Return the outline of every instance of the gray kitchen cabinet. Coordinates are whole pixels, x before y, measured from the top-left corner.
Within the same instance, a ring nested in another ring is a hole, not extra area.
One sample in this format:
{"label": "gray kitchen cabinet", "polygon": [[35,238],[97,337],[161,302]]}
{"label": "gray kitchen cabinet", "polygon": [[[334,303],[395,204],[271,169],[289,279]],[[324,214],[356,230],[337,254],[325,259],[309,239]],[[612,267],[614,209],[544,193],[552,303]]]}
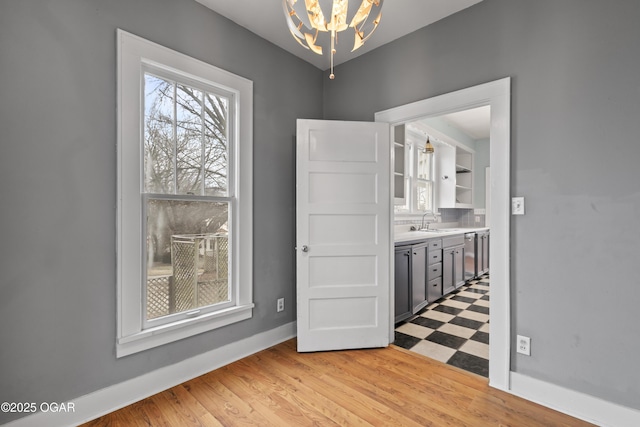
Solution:
{"label": "gray kitchen cabinet", "polygon": [[[465,234],[461,233],[440,238],[432,238],[411,242],[414,244],[400,244],[395,247],[395,323],[403,321],[415,314],[429,304],[434,302],[465,284]],[[489,252],[489,231],[478,231],[476,252],[477,266],[480,272],[488,272]]]}
{"label": "gray kitchen cabinet", "polygon": [[399,246],[395,248],[395,277],[394,281],[395,293],[395,323],[403,321],[412,315],[411,284],[411,245],[407,246]]}
{"label": "gray kitchen cabinet", "polygon": [[442,269],[443,293],[445,295],[453,291],[465,283],[464,266],[464,236],[460,235],[443,239]]}
{"label": "gray kitchen cabinet", "polygon": [[475,260],[476,268],[476,277],[486,273],[489,271],[489,239],[490,231],[482,231],[477,233],[476,234],[476,256]]}
{"label": "gray kitchen cabinet", "polygon": [[427,305],[426,271],[427,263],[427,251],[428,245],[426,244],[412,245],[411,250],[411,269],[412,271],[411,275],[412,305],[412,313],[415,313]]}
{"label": "gray kitchen cabinet", "polygon": [[442,283],[442,243],[441,239],[433,239],[428,242],[427,263],[427,300],[429,304],[439,299],[443,296]]}
{"label": "gray kitchen cabinet", "polygon": [[[404,320],[417,313],[429,303],[442,295],[440,278],[441,274],[441,239],[430,239],[411,245],[401,245],[395,247],[395,311],[394,318],[396,323]],[[437,290],[429,290],[428,282],[435,283],[433,279],[438,280]],[[440,293],[437,297],[434,291]]]}
{"label": "gray kitchen cabinet", "polygon": [[483,268],[483,272],[485,273],[489,272],[490,249],[490,233],[491,232],[487,231],[483,240],[483,265],[482,263]]}

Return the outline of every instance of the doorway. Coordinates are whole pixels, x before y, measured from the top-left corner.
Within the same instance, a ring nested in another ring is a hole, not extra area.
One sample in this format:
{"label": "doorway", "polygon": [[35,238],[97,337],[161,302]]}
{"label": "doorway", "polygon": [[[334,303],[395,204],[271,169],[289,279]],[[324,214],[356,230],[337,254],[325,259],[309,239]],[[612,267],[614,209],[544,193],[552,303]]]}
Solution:
{"label": "doorway", "polygon": [[[403,124],[425,117],[432,117],[489,105],[491,110],[490,127],[490,161],[492,173],[486,189],[491,195],[490,206],[486,206],[491,212],[490,266],[491,278],[491,300],[490,325],[491,343],[489,353],[489,384],[493,387],[504,390],[509,390],[510,354],[510,294],[509,275],[510,231],[509,227],[510,209],[510,77],[457,91],[376,113],[375,120],[388,123],[392,126]],[[390,341],[393,341],[394,330],[392,326],[390,330]]]}
{"label": "doorway", "polygon": [[[429,249],[425,283],[429,292],[428,305],[417,311],[421,306],[414,306],[410,316],[395,325],[395,345],[439,361],[488,378],[489,374],[489,350],[490,278],[487,266],[489,235],[485,218],[485,168],[489,166],[490,142],[490,105],[415,120],[405,124],[405,142],[410,165],[404,169],[408,174],[404,204],[396,202],[395,230],[399,232],[409,231],[409,226],[420,227],[420,217],[425,211],[437,213],[437,222],[432,228],[460,228],[465,229],[463,255],[464,276],[450,263],[448,273],[444,272],[442,249]],[[431,190],[425,193],[433,199],[423,203],[415,203],[420,196],[417,178],[427,177]],[[419,167],[425,154],[424,145],[427,138],[432,148],[431,167]],[[444,286],[447,291],[443,296],[443,283],[450,283],[456,273],[461,276],[455,288]],[[455,165],[455,176],[445,179],[446,175],[452,173],[452,160]]]}

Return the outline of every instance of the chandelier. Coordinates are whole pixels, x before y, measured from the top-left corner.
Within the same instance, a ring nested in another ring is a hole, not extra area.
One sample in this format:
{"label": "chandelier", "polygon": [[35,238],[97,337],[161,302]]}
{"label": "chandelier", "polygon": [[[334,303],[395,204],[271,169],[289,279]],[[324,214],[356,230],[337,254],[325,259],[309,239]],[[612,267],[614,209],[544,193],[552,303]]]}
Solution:
{"label": "chandelier", "polygon": [[330,79],[336,78],[333,72],[335,48],[337,43],[338,33],[353,27],[355,39],[352,51],[358,50],[373,33],[380,21],[383,0],[283,0],[283,6],[289,29],[294,39],[304,47],[320,55],[324,54],[322,47],[317,44],[318,35],[321,31],[330,33],[330,48],[331,68]]}

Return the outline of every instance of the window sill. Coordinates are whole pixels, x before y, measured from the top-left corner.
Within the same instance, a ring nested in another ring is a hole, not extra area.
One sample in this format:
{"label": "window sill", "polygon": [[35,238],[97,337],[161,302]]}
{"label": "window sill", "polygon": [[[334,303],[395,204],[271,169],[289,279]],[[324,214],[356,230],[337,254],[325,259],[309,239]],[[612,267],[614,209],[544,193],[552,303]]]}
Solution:
{"label": "window sill", "polygon": [[185,319],[180,321],[143,330],[134,334],[118,338],[116,346],[116,357],[122,357],[195,335],[251,318],[254,304],[247,304],[209,313],[193,318]]}

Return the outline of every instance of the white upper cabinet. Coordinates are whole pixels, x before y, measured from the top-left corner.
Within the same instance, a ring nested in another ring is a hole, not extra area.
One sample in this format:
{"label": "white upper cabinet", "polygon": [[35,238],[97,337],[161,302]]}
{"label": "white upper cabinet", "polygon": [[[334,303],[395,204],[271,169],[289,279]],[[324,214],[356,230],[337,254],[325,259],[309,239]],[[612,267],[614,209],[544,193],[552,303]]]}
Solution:
{"label": "white upper cabinet", "polygon": [[473,208],[473,154],[460,147],[456,147],[456,207]]}
{"label": "white upper cabinet", "polygon": [[438,208],[473,208],[473,153],[459,146],[455,147],[444,143],[438,142],[435,147],[436,179],[436,199]]}
{"label": "white upper cabinet", "polygon": [[404,123],[393,127],[394,168],[394,205],[406,205],[406,179],[407,175],[408,159],[407,159],[409,151],[406,146],[406,132]]}

